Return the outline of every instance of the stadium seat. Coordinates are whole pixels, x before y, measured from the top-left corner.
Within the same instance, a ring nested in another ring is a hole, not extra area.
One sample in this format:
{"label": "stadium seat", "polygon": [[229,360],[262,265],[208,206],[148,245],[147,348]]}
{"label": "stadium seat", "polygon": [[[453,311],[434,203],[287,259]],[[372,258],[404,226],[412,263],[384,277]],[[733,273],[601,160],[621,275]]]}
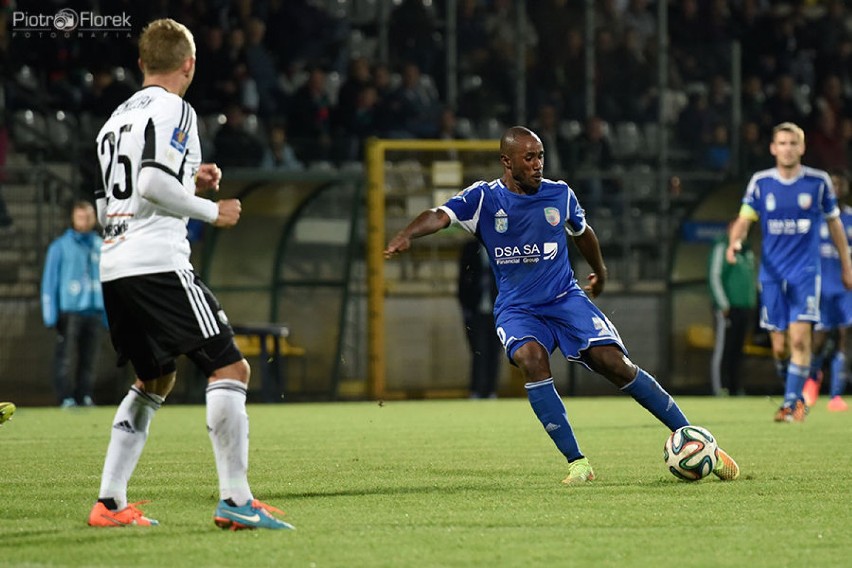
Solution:
{"label": "stadium seat", "polygon": [[46,118],[46,124],[49,140],[52,146],[57,149],[63,149],[71,145],[72,141],[76,140],[80,134],[79,130],[79,126],[73,114],[60,110],[53,113],[48,114]]}
{"label": "stadium seat", "polygon": [[456,121],[456,131],[458,135],[462,138],[467,139],[474,138],[475,134],[471,120],[465,117],[458,117]]}
{"label": "stadium seat", "polygon": [[20,149],[25,151],[29,150],[46,149],[49,140],[46,119],[39,111],[29,109],[14,112],[12,119],[12,131],[16,145]]}
{"label": "stadium seat", "polygon": [[496,118],[488,118],[480,125],[479,132],[480,137],[484,139],[499,139],[502,135],[505,128],[503,124]]}
{"label": "stadium seat", "polygon": [[639,152],[643,144],[640,131],[635,122],[620,122],[615,125],[613,139],[613,149],[618,159],[627,160],[634,158]]}
{"label": "stadium seat", "polygon": [[576,138],[582,133],[582,127],[579,121],[575,120],[568,120],[560,122],[559,131],[561,136],[568,141],[574,140]]}

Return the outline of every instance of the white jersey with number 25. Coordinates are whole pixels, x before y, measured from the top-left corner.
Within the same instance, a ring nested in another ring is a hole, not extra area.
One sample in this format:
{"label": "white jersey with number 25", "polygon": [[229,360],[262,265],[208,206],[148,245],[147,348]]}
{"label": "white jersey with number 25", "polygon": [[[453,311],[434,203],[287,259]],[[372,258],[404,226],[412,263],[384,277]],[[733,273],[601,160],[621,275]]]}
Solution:
{"label": "white jersey with number 25", "polygon": [[192,196],[195,192],[195,176],[201,163],[201,153],[195,110],[180,97],[157,86],[149,86],[138,91],[115,110],[98,134],[96,142],[103,186],[97,192],[99,219],[104,228],[100,273],[103,282],[129,276],[192,269],[189,259],[190,251],[186,228],[188,218],[175,215],[144,198],[136,185],[141,168],[154,167],[176,178]]}

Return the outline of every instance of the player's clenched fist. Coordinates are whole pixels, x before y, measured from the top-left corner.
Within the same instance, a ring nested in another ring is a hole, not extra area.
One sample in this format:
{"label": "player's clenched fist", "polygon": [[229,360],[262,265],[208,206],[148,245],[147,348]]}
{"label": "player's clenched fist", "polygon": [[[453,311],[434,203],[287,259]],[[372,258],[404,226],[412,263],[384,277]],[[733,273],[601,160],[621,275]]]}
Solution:
{"label": "player's clenched fist", "polygon": [[237,199],[225,199],[217,202],[219,210],[219,215],[213,225],[222,228],[227,228],[235,226],[239,220],[241,212],[241,202]]}

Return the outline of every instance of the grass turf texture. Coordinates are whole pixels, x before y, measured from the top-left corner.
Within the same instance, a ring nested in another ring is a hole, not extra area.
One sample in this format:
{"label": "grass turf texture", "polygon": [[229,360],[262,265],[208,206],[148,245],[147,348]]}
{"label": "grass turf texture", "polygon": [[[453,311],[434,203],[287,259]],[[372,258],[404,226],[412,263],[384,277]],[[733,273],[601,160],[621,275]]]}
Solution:
{"label": "grass turf texture", "polygon": [[679,403],[693,422],[710,429],[744,469],[741,480],[725,483],[711,477],[696,483],[680,482],[665,470],[661,452],[668,431],[629,398],[567,399],[569,416],[599,479],[589,485],[566,487],[560,483],[568,469],[524,400],[264,405],[249,406],[251,426],[250,479],[255,496],[285,510],[298,531],[222,532],[211,520],[219,493],[203,407],[167,405],[155,415],[148,444],[129,486],[129,500],[152,500],[142,509],[162,526],[148,529],[93,529],[84,522],[95,499],[114,408],[67,410],[19,407],[15,419],[0,429],[0,565],[111,566],[619,566],[844,566],[852,559],[849,436],[850,414],[829,414],[822,398],[804,424],[776,424],[771,421],[775,406],[765,398],[680,398]]}

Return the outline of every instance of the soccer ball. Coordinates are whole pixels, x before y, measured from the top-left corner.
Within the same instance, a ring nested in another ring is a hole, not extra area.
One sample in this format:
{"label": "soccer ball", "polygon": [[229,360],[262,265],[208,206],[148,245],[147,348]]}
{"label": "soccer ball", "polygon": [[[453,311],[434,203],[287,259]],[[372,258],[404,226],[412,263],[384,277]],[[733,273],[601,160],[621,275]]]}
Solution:
{"label": "soccer ball", "polygon": [[711,473],[716,465],[718,445],[710,431],[698,426],[688,425],[675,430],[665,441],[663,456],[669,470],[674,476],[687,481],[698,481]]}

